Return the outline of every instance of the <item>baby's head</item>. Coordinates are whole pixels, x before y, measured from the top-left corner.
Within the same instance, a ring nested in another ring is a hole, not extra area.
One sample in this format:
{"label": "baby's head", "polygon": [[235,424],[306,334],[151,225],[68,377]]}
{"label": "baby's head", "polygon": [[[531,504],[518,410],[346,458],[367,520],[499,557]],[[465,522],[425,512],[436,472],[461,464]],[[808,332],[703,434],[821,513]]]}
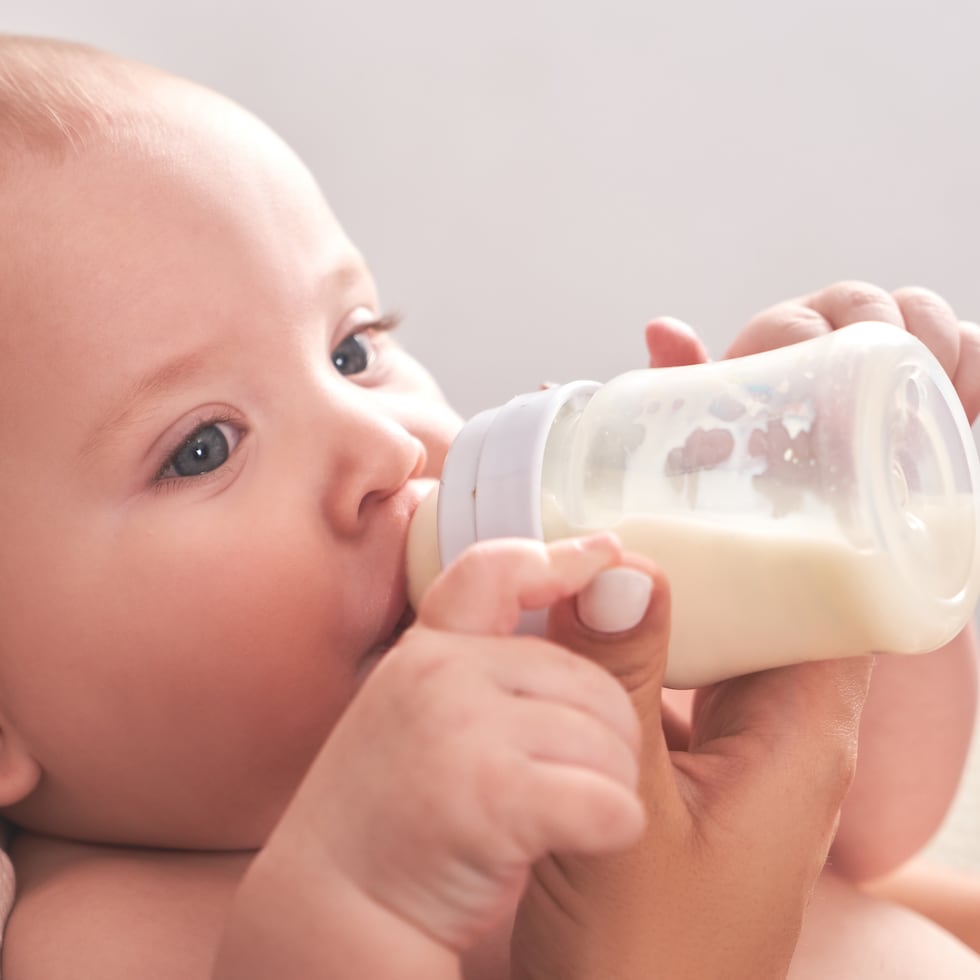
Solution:
{"label": "baby's head", "polygon": [[404,612],[403,551],[408,519],[440,463],[458,421],[425,371],[391,340],[368,270],[334,219],[310,174],[276,136],[241,108],[191,83],[79,47],[0,38],[0,565],[0,806],[12,820],[41,831],[86,839],[171,846],[248,847],[260,842],[370,666],[383,650]]}

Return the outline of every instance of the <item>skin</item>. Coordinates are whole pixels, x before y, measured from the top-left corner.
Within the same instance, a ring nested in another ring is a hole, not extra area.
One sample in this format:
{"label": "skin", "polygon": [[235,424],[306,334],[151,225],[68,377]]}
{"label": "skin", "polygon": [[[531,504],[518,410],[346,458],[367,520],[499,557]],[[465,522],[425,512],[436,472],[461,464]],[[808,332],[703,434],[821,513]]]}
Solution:
{"label": "skin", "polygon": [[[405,613],[404,546],[408,521],[438,470],[458,421],[425,371],[372,324],[380,316],[373,282],[306,170],[264,126],[226,102],[173,81],[152,81],[156,113],[139,138],[96,142],[61,165],[27,160],[3,198],[5,226],[31,230],[3,255],[10,283],[4,294],[3,495],[5,530],[0,646],[2,761],[0,803],[22,831],[14,848],[20,895],[4,949],[7,976],[74,974],[79,952],[96,975],[210,976],[218,938],[230,919],[227,962],[236,959],[234,895],[248,905],[249,887],[237,887],[256,850],[269,841],[254,869],[287,867],[308,832],[308,798],[350,799],[344,818],[316,831],[342,836],[374,778],[388,768],[406,732],[387,720],[374,764],[370,754],[371,697],[336,724],[368,679],[376,700],[404,702],[420,669],[408,653],[375,672]],[[585,728],[578,752],[547,768],[520,825],[539,823],[526,864],[555,843],[606,851],[636,837],[644,816],[635,794],[637,730],[629,699],[611,676],[562,649],[517,644],[510,679],[496,685],[482,725],[484,739],[454,761],[469,769],[520,690],[532,689],[535,672],[557,677],[557,693],[534,700],[524,739],[556,741],[555,715]],[[570,594],[622,554],[610,538],[597,551],[570,545],[571,566],[556,552],[513,547],[503,559],[510,570],[528,557],[552,577],[543,599]],[[446,924],[445,943],[468,944],[520,882],[498,872],[489,858],[488,904],[477,921]],[[180,476],[193,438],[204,439],[217,464],[199,476]],[[555,781],[568,783],[570,827],[553,827]],[[456,670],[436,690],[441,704],[468,705]],[[455,747],[431,722],[415,737],[416,749]],[[320,866],[351,909],[351,873]],[[404,923],[425,938],[437,927],[417,912]],[[484,654],[459,661],[487,687],[476,665],[497,652],[491,644]],[[181,909],[156,904],[180,882]],[[41,447],[25,473],[16,447]],[[425,643],[425,616],[401,650]],[[439,961],[456,960],[442,943],[431,950]],[[348,741],[367,759],[353,770]],[[286,889],[299,909],[303,890],[292,882]],[[311,768],[329,732],[331,751]],[[343,368],[367,353],[365,370]],[[162,862],[160,847],[185,851]]]}
{"label": "skin", "polygon": [[980,954],[980,889],[975,875],[955,868],[937,868],[920,861],[911,861],[893,874],[868,884],[865,889],[868,893],[905,906],[938,923],[976,952]]}
{"label": "skin", "polygon": [[[305,977],[352,975],[480,978],[639,975],[654,961],[673,975],[775,976],[785,974],[854,769],[857,727],[868,679],[867,662],[806,665],[721,685],[700,699],[693,727],[659,701],[669,622],[669,584],[648,560],[625,554],[611,535],[551,546],[509,541],[476,547],[440,576],[400,640],[395,629],[404,612],[403,550],[408,521],[437,471],[458,421],[422,368],[370,324],[380,313],[372,280],[304,168],[270,132],[242,111],[172,80],[154,80],[152,125],[137,139],[98,143],[63,164],[24,165],[0,203],[2,225],[27,231],[5,245],[0,401],[0,500],[5,542],[0,573],[0,805],[22,831],[14,847],[20,893],[3,951],[7,980],[37,977]],[[653,597],[637,627],[610,636],[587,627],[574,599],[606,571],[624,565],[651,579]],[[209,450],[228,461],[198,477],[179,477],[191,436],[207,434]],[[552,608],[548,639],[512,636],[520,609]],[[704,945],[705,920],[727,924],[724,941]],[[185,365],[148,388],[146,378],[177,358]],[[369,349],[365,371],[348,370]]]}
{"label": "skin", "polygon": [[[5,521],[0,646],[9,654],[0,663],[4,732],[30,752],[37,788],[9,815],[39,831],[93,841],[179,847],[255,847],[263,840],[321,743],[363,680],[374,647],[388,637],[405,607],[402,549],[406,525],[458,422],[423,369],[386,337],[363,328],[380,315],[373,281],[298,160],[257,123],[216,99],[204,101],[176,148],[94,148],[83,160],[24,178],[24,195],[6,195],[4,221],[32,228],[31,248],[9,250],[8,275],[29,281],[33,304],[15,293],[5,312],[3,416],[2,465]],[[216,415],[232,452],[226,464],[197,478],[157,477],[171,452]],[[352,333],[374,361],[364,372],[343,377],[330,360]],[[181,358],[193,366],[132,400],[129,392],[149,375]],[[46,448],[32,457],[27,480],[15,447],[24,440]],[[247,161],[220,152],[245,140],[255,149]]]}
{"label": "skin", "polygon": [[[980,884],[975,877],[910,860],[935,833],[957,789],[969,747],[977,703],[977,643],[971,623],[952,642],[929,654],[912,657],[878,657],[861,719],[859,759],[830,854],[830,869],[820,879],[790,974],[794,979],[858,971],[862,976],[925,975],[944,963],[947,975],[973,976],[978,960],[964,949],[943,941],[912,912],[936,922],[975,952],[980,952],[980,938],[971,926],[980,917]],[[742,356],[815,337],[863,320],[878,320],[910,332],[930,348],[950,376],[971,425],[980,413],[980,326],[959,318],[948,302],[931,290],[910,287],[889,292],[868,282],[846,281],[766,309],[751,319],[726,352],[727,357]],[[657,318],[646,330],[651,367],[704,363],[710,355],[690,326],[673,318]],[[911,934],[918,937],[893,964],[896,936]],[[664,695],[687,714],[691,697],[665,690]],[[848,887],[848,880],[861,884],[860,892]],[[866,926],[855,931],[855,920]]]}
{"label": "skin", "polygon": [[[950,643],[930,654],[912,657],[878,657],[862,721],[860,762],[844,808],[832,855],[834,871],[850,880],[866,881],[890,872],[917,853],[933,836],[955,795],[970,744],[977,703],[977,647],[972,623]],[[867,282],[845,281],[771,307],[754,316],[732,342],[725,357],[743,356],[813,338],[864,320],[884,322],[911,333],[932,351],[952,380],[971,426],[980,412],[980,325],[959,318],[948,302],[930,290],[913,286],[890,292]],[[647,325],[646,336],[651,366],[703,363],[709,354],[690,326],[672,318],[658,318]]]}

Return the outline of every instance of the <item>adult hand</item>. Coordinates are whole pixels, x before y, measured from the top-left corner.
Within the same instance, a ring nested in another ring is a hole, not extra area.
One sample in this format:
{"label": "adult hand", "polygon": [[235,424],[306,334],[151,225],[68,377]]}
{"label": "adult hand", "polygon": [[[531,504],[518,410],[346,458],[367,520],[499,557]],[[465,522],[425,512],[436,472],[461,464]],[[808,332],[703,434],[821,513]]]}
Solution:
{"label": "adult hand", "polygon": [[[968,627],[941,650],[916,657],[880,657],[863,717],[861,760],[834,847],[834,868],[840,874],[859,880],[876,877],[898,866],[933,837],[955,794],[969,747],[976,706],[977,646],[973,631]],[[862,320],[878,320],[909,331],[931,350],[952,380],[971,425],[980,411],[980,326],[958,316],[946,300],[931,290],[910,286],[891,292],[866,282],[844,280],[807,295],[773,305],[752,318],[734,339],[725,356],[742,356],[818,336]],[[691,328],[679,320],[664,317],[653,321],[645,328],[651,367],[699,363],[709,359],[705,348]]]}
{"label": "adult hand", "polygon": [[516,921],[511,945],[514,980],[680,977],[784,977],[799,934],[805,907],[826,858],[842,802],[854,770],[858,724],[869,677],[869,659],[804,664],[730,680],[697,693],[691,722],[660,703],[669,627],[669,586],[651,564],[629,554],[626,562],[649,575],[654,584],[653,597],[642,621],[632,629],[612,634],[591,629],[577,613],[575,600],[563,600],[551,613],[549,637],[613,673],[631,696],[643,730],[640,791],[648,817],[642,840],[625,850],[601,856],[557,852],[536,863]]}
{"label": "adult hand", "polygon": [[[833,864],[838,873],[860,881],[890,872],[918,851],[937,831],[956,793],[969,748],[977,701],[977,644],[970,626],[944,647],[929,654],[912,657],[885,656],[879,659],[863,719],[861,760],[834,847]],[[952,381],[971,425],[980,413],[980,326],[959,316],[943,297],[925,288],[907,287],[890,291],[862,281],[842,281],[798,299],[776,304],[752,318],[730,347],[727,356],[748,354],[819,335],[862,320],[878,320],[908,331],[929,347]]]}

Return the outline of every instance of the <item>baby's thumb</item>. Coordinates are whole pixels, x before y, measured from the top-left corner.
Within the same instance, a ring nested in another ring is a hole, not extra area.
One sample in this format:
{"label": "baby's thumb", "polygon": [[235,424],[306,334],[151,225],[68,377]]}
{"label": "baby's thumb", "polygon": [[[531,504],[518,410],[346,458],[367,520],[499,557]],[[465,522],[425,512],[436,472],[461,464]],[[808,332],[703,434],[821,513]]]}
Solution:
{"label": "baby's thumb", "polygon": [[550,639],[602,666],[617,678],[631,696],[642,719],[656,718],[659,726],[660,694],[666,665],[670,614],[669,586],[665,575],[650,563],[617,566],[601,572],[577,595],[554,606],[549,617],[548,634]]}
{"label": "baby's thumb", "polygon": [[704,363],[710,360],[708,351],[692,327],[680,320],[670,317],[658,317],[648,323],[645,329],[645,337],[649,360],[649,368],[660,368]]}

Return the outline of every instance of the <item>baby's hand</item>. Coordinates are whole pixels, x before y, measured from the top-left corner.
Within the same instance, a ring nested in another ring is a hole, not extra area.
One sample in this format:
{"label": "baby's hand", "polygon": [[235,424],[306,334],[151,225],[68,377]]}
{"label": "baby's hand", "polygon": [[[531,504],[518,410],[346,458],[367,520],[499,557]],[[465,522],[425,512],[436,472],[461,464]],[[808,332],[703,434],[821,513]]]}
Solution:
{"label": "baby's hand", "polygon": [[930,349],[952,380],[971,424],[980,412],[980,325],[959,319],[953,309],[941,296],[925,288],[909,287],[890,292],[865,282],[843,281],[810,295],[778,304],[753,317],[736,338],[726,356],[739,356],[773,348],[816,336],[856,322],[873,320],[889,323],[909,331]]}
{"label": "baby's hand", "polygon": [[[971,424],[980,412],[980,326],[972,322],[958,319],[950,305],[939,295],[926,289],[911,287],[889,292],[874,285],[857,281],[842,281],[807,296],[779,303],[754,316],[740,332],[726,353],[726,357],[743,356],[815,337],[853,323],[872,320],[889,323],[909,331],[931,350],[952,380]],[[701,363],[708,359],[707,351],[693,330],[681,321],[661,316],[646,326],[646,340],[651,368]]]}
{"label": "baby's hand", "polygon": [[549,851],[592,854],[623,848],[639,839],[646,818],[636,792],[641,731],[629,697],[612,676],[594,663],[542,638],[511,636],[522,609],[546,607],[583,589],[599,572],[620,562],[621,550],[614,536],[604,535],[547,545],[504,539],[473,547],[438,578],[422,602],[417,621],[377,667],[334,730],[300,790],[287,819],[318,843],[326,874],[342,875],[365,897],[454,952],[468,947],[512,907],[525,885],[530,865]]}

